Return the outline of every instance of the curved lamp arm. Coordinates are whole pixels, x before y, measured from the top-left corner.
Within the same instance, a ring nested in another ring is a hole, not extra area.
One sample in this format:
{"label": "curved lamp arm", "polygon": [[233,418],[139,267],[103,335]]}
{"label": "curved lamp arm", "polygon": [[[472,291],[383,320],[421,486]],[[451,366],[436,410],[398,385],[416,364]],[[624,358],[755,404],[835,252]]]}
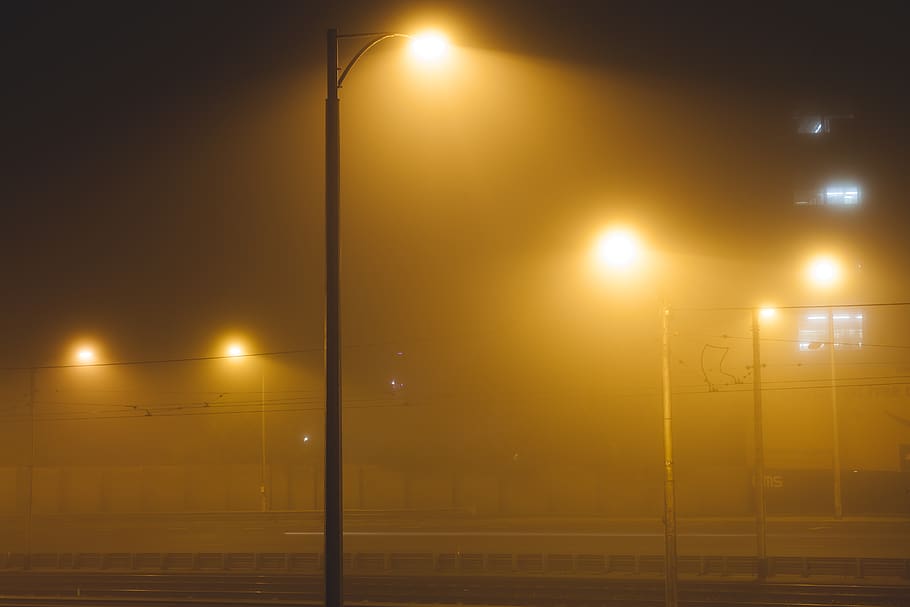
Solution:
{"label": "curved lamp arm", "polygon": [[338,38],[355,38],[372,37],[372,39],[363,46],[352,58],[343,69],[337,80],[336,88],[341,88],[345,79],[359,59],[371,49],[378,44],[387,39],[399,37],[406,38],[411,38],[412,36],[408,34],[387,32],[385,33],[363,34],[339,35]]}

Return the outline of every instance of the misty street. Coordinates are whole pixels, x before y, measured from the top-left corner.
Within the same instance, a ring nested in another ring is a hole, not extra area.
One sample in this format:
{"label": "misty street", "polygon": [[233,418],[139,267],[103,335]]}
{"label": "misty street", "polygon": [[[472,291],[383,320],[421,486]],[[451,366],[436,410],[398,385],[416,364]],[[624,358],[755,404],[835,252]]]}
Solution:
{"label": "misty street", "polygon": [[378,0],[162,1],[52,0],[2,6],[2,293],[0,307],[0,607],[78,602],[351,605],[467,604],[528,607],[846,605],[904,607],[910,600],[910,185],[906,22],[897,3],[624,2],[609,0]]}

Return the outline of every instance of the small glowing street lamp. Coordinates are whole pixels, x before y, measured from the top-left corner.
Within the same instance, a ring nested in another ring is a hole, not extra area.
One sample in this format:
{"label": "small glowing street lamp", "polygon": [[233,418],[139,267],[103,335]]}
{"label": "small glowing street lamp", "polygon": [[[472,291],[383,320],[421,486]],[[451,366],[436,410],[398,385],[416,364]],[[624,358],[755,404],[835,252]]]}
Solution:
{"label": "small glowing street lamp", "polygon": [[245,355],[245,351],[242,345],[238,343],[232,343],[227,346],[226,352],[227,356],[232,357],[240,357]]}
{"label": "small glowing street lamp", "polygon": [[628,269],[637,263],[641,256],[641,244],[635,232],[626,228],[611,228],[600,236],[595,245],[595,256],[600,263],[612,269],[621,270]]}
{"label": "small glowing street lamp", "polygon": [[807,267],[807,275],[810,283],[816,287],[827,288],[837,285],[840,281],[841,277],[841,270],[839,262],[835,258],[828,256],[820,256],[811,260]]}
{"label": "small glowing street lamp", "polygon": [[72,347],[71,354],[71,364],[83,366],[97,364],[99,359],[97,343],[90,339],[77,341]]}

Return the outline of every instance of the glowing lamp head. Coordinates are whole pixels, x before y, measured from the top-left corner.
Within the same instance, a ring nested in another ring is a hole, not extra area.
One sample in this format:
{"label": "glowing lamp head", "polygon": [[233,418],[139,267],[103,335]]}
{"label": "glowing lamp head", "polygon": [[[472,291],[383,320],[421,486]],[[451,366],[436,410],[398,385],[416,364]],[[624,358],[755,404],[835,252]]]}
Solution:
{"label": "glowing lamp head", "polygon": [[812,260],[807,269],[807,273],[809,280],[814,286],[821,287],[831,287],[838,283],[840,279],[840,267],[837,261],[830,257],[819,257]]}
{"label": "glowing lamp head", "polygon": [[772,318],[776,315],[776,309],[772,307],[764,307],[759,309],[759,317],[764,320],[768,320]]}
{"label": "glowing lamp head", "polygon": [[634,265],[641,256],[641,247],[637,237],[633,232],[625,229],[612,229],[601,236],[595,246],[595,255],[598,261],[608,267],[615,269],[626,269]]}
{"label": "glowing lamp head", "polygon": [[226,352],[228,357],[239,357],[244,356],[245,352],[244,353],[244,349],[241,345],[234,343],[236,344],[230,344],[227,348]]}
{"label": "glowing lamp head", "polygon": [[80,348],[76,353],[76,359],[79,364],[92,364],[95,360],[95,355],[94,351],[90,348],[84,347],[86,348]]}
{"label": "glowing lamp head", "polygon": [[444,58],[449,51],[450,47],[449,43],[445,36],[437,32],[424,32],[411,37],[410,46],[411,51],[414,56],[422,61],[429,62],[435,62]]}

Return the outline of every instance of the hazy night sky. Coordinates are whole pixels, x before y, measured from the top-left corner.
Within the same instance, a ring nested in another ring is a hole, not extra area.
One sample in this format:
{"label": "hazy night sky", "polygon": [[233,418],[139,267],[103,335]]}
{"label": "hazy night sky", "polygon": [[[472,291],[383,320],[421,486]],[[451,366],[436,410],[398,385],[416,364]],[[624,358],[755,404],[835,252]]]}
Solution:
{"label": "hazy night sky", "polygon": [[[378,49],[352,75],[342,98],[345,339],[356,367],[358,348],[421,351],[438,376],[485,367],[498,378],[521,377],[523,361],[543,367],[572,355],[606,296],[587,300],[572,267],[599,226],[615,218],[646,224],[649,237],[668,252],[732,264],[789,259],[818,237],[807,224],[860,252],[877,276],[893,277],[861,299],[906,297],[907,288],[892,278],[907,269],[907,40],[897,3],[736,3],[516,2],[33,2],[4,5],[2,23],[3,238],[2,365],[21,366],[59,363],[71,337],[82,334],[98,338],[112,361],[211,355],[218,336],[230,328],[252,335],[259,351],[319,349],[322,342],[322,263],[324,30],[335,25],[343,32],[399,30],[425,24],[447,30],[466,51],[456,81],[420,88],[400,66],[400,47]],[[853,219],[799,216],[791,201],[798,174],[792,116],[797,111],[855,115],[831,128],[849,144],[848,164],[861,178],[868,198]],[[683,301],[723,291],[717,302],[737,301],[734,285],[746,271],[685,282],[699,293],[679,291]]]}

